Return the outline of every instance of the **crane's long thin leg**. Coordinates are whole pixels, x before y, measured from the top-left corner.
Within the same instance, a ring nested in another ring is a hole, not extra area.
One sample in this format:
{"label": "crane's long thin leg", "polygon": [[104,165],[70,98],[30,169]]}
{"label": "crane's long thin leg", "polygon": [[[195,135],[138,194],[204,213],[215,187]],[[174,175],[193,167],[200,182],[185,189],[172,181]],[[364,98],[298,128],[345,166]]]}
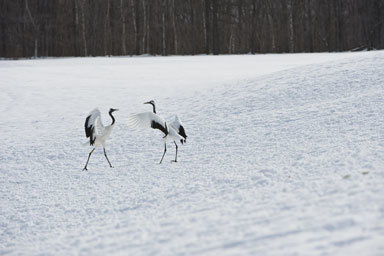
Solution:
{"label": "crane's long thin leg", "polygon": [[91,154],[94,152],[95,148],[93,148],[93,149],[89,154],[85,167],[84,166],[83,171],[86,170],[88,170],[87,167]]}
{"label": "crane's long thin leg", "polygon": [[174,140],[174,143],[176,147],[176,153],[175,160],[172,160],[172,162],[177,162],[177,156],[178,150],[178,146]]}
{"label": "crane's long thin leg", "polygon": [[111,168],[113,168],[113,167],[110,162],[107,156],[105,148],[103,148],[104,150],[104,154]]}
{"label": "crane's long thin leg", "polygon": [[161,164],[167,149],[166,148],[166,143],[164,143],[164,147],[165,146],[163,155],[159,164]]}

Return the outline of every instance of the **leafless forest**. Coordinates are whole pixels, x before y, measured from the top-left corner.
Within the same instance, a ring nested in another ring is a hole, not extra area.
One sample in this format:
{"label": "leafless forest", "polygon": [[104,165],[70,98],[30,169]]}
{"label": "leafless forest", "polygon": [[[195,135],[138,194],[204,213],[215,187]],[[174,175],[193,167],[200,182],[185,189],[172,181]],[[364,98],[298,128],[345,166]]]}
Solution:
{"label": "leafless forest", "polygon": [[90,56],[151,54],[156,55],[230,54],[259,53],[303,52],[340,51],[384,48],[384,0],[2,0],[1,0],[0,1],[0,57],[13,58],[51,56]]}

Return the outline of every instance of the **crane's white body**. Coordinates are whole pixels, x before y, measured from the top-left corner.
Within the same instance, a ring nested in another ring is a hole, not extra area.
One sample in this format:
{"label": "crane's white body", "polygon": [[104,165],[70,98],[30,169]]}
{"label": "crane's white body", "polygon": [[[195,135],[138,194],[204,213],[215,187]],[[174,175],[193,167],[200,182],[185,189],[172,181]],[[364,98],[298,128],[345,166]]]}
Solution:
{"label": "crane's white body", "polygon": [[183,140],[184,138],[178,134],[176,129],[172,126],[172,124],[168,126],[168,135],[163,138],[163,139],[165,142],[168,141],[174,141]]}
{"label": "crane's white body", "polygon": [[178,136],[177,140],[178,139],[180,139],[181,142],[184,143],[186,142],[186,137],[187,137],[185,133],[184,126],[179,117],[176,114],[175,119],[171,124],[171,126],[174,131]]}
{"label": "crane's white body", "polygon": [[86,145],[94,147],[98,147],[100,146],[105,147],[106,143],[106,142],[110,136],[113,128],[114,128],[114,125],[109,125],[105,127],[104,128],[100,134],[96,134],[96,138],[94,144],[92,145],[91,146],[90,141],[86,142]]}
{"label": "crane's white body", "polygon": [[91,155],[97,146],[102,146],[104,150],[104,154],[110,166],[113,167],[110,162],[108,158],[106,153],[105,146],[107,140],[111,134],[113,127],[114,127],[115,119],[111,114],[118,109],[110,109],[109,114],[112,119],[112,125],[104,126],[101,121],[101,115],[100,111],[96,108],[89,113],[86,119],[85,124],[85,130],[86,136],[90,140],[84,145],[88,145],[93,147],[92,151],[90,152],[85,166],[83,170],[87,170],[87,166]]}
{"label": "crane's white body", "polygon": [[94,146],[96,147],[101,146],[105,147],[106,142],[109,137],[110,137],[112,130],[114,126],[115,125],[109,125],[105,127],[102,133],[96,136],[96,138]]}
{"label": "crane's white body", "polygon": [[182,143],[186,142],[187,137],[183,126],[178,116],[177,115],[173,122],[169,124],[160,116],[156,114],[154,101],[151,101],[144,104],[151,104],[153,107],[153,112],[146,112],[134,115],[129,118],[127,123],[129,127],[134,129],[139,128],[149,128],[158,129],[163,132],[164,150],[163,156],[160,161],[161,163],[166,152],[166,141],[174,141],[176,148],[176,156],[173,162],[177,162],[177,153],[178,147],[176,141],[180,141]]}
{"label": "crane's white body", "polygon": [[107,140],[110,136],[113,128],[114,128],[114,124],[106,126],[104,126],[101,120],[101,114],[98,108],[95,109],[89,113],[88,117],[90,117],[87,125],[89,129],[90,128],[94,127],[93,132],[92,130],[92,135],[95,139],[93,144],[91,144],[91,140],[85,143],[85,145],[88,145],[94,147],[103,146],[104,148]]}

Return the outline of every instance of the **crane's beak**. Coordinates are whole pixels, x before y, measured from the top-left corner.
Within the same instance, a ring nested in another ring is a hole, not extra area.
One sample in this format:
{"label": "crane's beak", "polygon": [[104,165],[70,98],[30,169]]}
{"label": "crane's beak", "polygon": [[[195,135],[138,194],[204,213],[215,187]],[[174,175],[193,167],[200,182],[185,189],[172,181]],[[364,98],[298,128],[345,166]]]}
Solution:
{"label": "crane's beak", "polygon": [[142,103],[145,104],[150,104],[150,102],[144,102],[146,103]]}

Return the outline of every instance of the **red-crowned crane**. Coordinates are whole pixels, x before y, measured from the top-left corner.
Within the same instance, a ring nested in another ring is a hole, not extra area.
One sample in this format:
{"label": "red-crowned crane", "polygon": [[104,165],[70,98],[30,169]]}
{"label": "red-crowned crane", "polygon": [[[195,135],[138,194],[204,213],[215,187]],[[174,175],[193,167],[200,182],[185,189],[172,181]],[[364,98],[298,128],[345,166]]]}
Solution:
{"label": "red-crowned crane", "polygon": [[166,151],[167,151],[166,142],[170,140],[173,141],[176,147],[176,151],[175,160],[172,160],[172,162],[177,162],[177,158],[178,146],[176,141],[180,141],[182,144],[186,142],[187,135],[186,135],[184,127],[180,119],[176,116],[175,120],[169,125],[161,116],[157,115],[155,103],[152,99],[151,101],[143,103],[146,104],[151,104],[153,108],[153,112],[146,112],[134,115],[128,118],[128,127],[135,129],[136,128],[151,128],[160,130],[164,134],[163,138],[164,142],[164,152],[160,161],[159,164],[161,164],[165,155]]}
{"label": "red-crowned crane", "polygon": [[111,168],[113,168],[107,156],[105,148],[106,141],[109,137],[111,133],[115,123],[115,119],[112,113],[119,110],[111,108],[109,111],[109,114],[112,119],[112,123],[108,126],[104,126],[101,121],[101,116],[100,112],[97,108],[90,112],[85,121],[85,130],[86,136],[90,140],[85,144],[94,147],[89,154],[86,164],[82,171],[87,170],[87,166],[91,155],[98,146],[102,146],[104,150],[104,154]]}

